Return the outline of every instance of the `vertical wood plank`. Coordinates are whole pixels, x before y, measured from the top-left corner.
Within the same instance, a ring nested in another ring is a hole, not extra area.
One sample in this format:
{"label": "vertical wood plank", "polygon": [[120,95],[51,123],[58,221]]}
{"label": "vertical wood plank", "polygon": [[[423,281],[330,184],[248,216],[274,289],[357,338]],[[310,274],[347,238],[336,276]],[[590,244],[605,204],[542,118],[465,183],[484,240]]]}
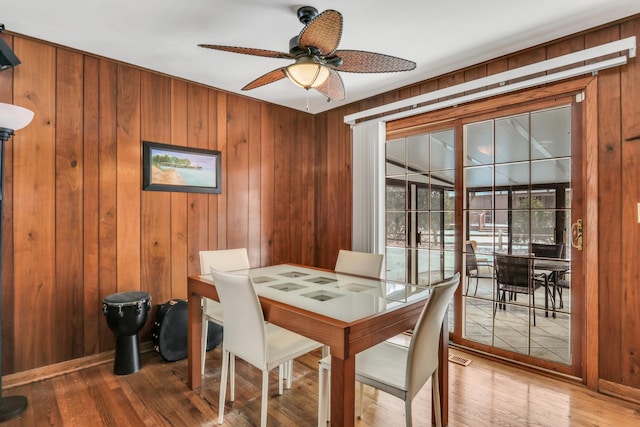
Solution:
{"label": "vertical wood plank", "polygon": [[142,156],[140,134],[140,71],[131,67],[120,65],[118,69],[117,86],[117,109],[116,158],[117,165],[116,176],[116,194],[117,200],[116,215],[119,220],[116,225],[117,245],[117,275],[118,291],[141,291],[141,260],[140,247],[141,187],[142,177],[140,160]]}
{"label": "vertical wood plank", "polygon": [[288,208],[289,230],[283,230],[283,234],[288,234],[286,239],[290,262],[301,263],[302,237],[301,214],[301,199],[303,191],[302,172],[301,155],[303,142],[301,135],[297,135],[297,117],[292,113],[287,120],[289,120],[291,132],[286,135],[286,139],[284,143],[288,148],[289,156],[288,175],[289,187],[287,192],[288,200],[287,204]]}
{"label": "vertical wood plank", "polygon": [[[504,58],[492,61],[487,64],[487,75],[498,74],[496,73],[507,71],[509,68],[509,63],[508,59]],[[486,88],[489,89],[500,86],[496,83],[495,85],[491,85]]]}
{"label": "vertical wood plank", "polygon": [[227,93],[219,93],[217,97],[217,121],[216,125],[217,129],[217,143],[218,149],[222,154],[222,168],[223,172],[222,181],[222,193],[217,197],[218,201],[217,206],[217,230],[218,242],[217,247],[221,249],[227,248],[226,244],[227,240],[227,226],[226,228],[227,214],[228,186],[229,175],[225,172],[228,170],[227,135]]}
{"label": "vertical wood plank", "polygon": [[304,185],[302,189],[301,200],[301,224],[303,228],[301,237],[302,247],[302,257],[301,262],[306,265],[314,265],[315,239],[315,199],[314,195],[315,183],[315,132],[313,119],[310,115],[304,114],[297,114],[301,117],[302,123],[297,126],[301,129],[309,129],[313,132],[301,132],[301,141],[303,145],[302,158],[303,167],[302,169]]}
{"label": "vertical wood plank", "polygon": [[261,195],[261,127],[261,104],[250,100],[248,114],[248,212],[248,227],[247,246],[250,265],[255,266],[259,266],[261,261],[261,208],[262,204]]}
{"label": "vertical wood plank", "polygon": [[315,117],[316,140],[315,159],[316,177],[314,185],[314,190],[316,202],[315,212],[315,216],[318,220],[315,226],[316,234],[314,241],[315,245],[315,252],[314,257],[316,266],[327,268],[331,266],[335,266],[335,259],[332,264],[328,261],[327,238],[334,231],[330,227],[327,202],[328,200],[328,162],[327,158],[328,154],[328,124],[329,118],[328,113],[323,113]]}
{"label": "vertical wood plank", "polygon": [[[207,249],[208,217],[208,198],[207,194],[189,193],[187,197],[188,210],[187,217],[189,263],[188,268],[189,274],[200,274],[199,259],[199,251]],[[189,84],[187,88],[187,146],[197,148],[208,148],[209,131],[208,126],[208,90],[198,85]]]}
{"label": "vertical wood plank", "polygon": [[274,183],[275,187],[274,198],[273,258],[272,260],[274,264],[292,262],[296,258],[292,257],[289,236],[292,218],[290,218],[291,192],[291,186],[295,184],[290,181],[291,175],[291,148],[287,142],[293,130],[292,127],[291,117],[284,109],[280,108],[277,111],[275,133],[275,154]]}
{"label": "vertical wood plank", "polygon": [[[340,172],[339,180],[341,189],[338,202],[340,207],[340,212],[339,221],[343,228],[340,234],[342,238],[339,244],[340,248],[352,249],[352,223],[353,219],[352,214],[352,193],[353,189],[352,180],[352,160],[351,131],[350,127],[343,122],[341,122],[338,129],[339,135],[339,151],[340,155],[338,163],[338,169]],[[337,249],[334,254],[337,261]]]}
{"label": "vertical wood plank", "polygon": [[[216,194],[208,196],[208,228],[207,245],[205,249],[214,250],[218,249],[218,206],[220,195]],[[209,148],[213,150],[219,150],[218,120],[218,92],[210,89],[208,99],[209,109],[208,113],[209,135]],[[222,176],[222,183],[226,183],[226,177]],[[222,154],[222,160],[225,161],[226,154]],[[222,172],[224,175],[224,167]]]}
{"label": "vertical wood plank", "polygon": [[275,123],[274,109],[261,104],[261,129],[260,152],[261,159],[260,176],[260,193],[261,197],[260,216],[260,266],[264,266],[273,264],[273,236],[274,222],[275,184],[274,169],[275,155],[274,150],[275,140]]}
{"label": "vertical wood plank", "polygon": [[[331,235],[336,232],[336,239],[327,239],[323,245],[326,255],[323,264],[332,269],[335,265],[339,249],[352,249],[349,247],[341,247],[342,240],[339,234],[341,217],[338,213],[341,208],[338,197],[338,193],[340,186],[340,166],[338,161],[339,145],[339,135],[342,124],[341,120],[342,116],[339,111],[328,111],[328,122],[326,152],[326,157],[322,159],[325,162],[326,174],[325,190],[326,206],[324,214],[328,216],[327,235]],[[350,216],[351,208],[349,205],[348,209]]]}
{"label": "vertical wood plank", "polygon": [[56,229],[64,229],[65,233],[57,233],[55,240],[55,253],[62,255],[56,257],[55,312],[55,320],[58,342],[55,348],[54,360],[63,361],[83,356],[83,335],[79,331],[84,320],[83,309],[83,238],[82,234],[83,200],[83,145],[82,134],[83,112],[83,56],[58,48],[56,70],[57,81],[56,88],[56,162],[55,201]]}
{"label": "vertical wood plank", "polygon": [[[572,269],[576,268],[576,274],[572,274],[572,283],[579,283],[572,291],[572,342],[575,372],[585,380],[586,385],[592,389],[597,389],[598,371],[598,338],[599,308],[598,279],[599,264],[588,260],[598,258],[598,229],[599,225],[598,208],[599,193],[598,184],[599,171],[598,166],[598,129],[597,80],[592,80],[585,89],[586,98],[583,102],[583,123],[584,134],[582,138],[584,142],[576,156],[576,161],[582,163],[582,172],[579,179],[574,183],[575,188],[584,188],[582,200],[577,197],[573,200],[578,214],[582,213],[585,219],[583,228],[584,244],[581,256],[572,257]],[[580,362],[584,361],[581,370]]]}
{"label": "vertical wood plank", "polygon": [[[554,43],[546,47],[546,59],[549,59],[561,56],[566,54],[584,49],[585,45],[584,35],[580,35],[578,36],[569,38],[556,43]],[[554,70],[553,72],[558,72],[572,67],[566,66]]]}
{"label": "vertical wood plank", "polygon": [[53,47],[20,38],[14,38],[15,51],[20,53],[22,62],[30,65],[16,68],[14,72],[14,102],[37,113],[30,125],[16,133],[13,139],[14,196],[13,203],[14,239],[14,314],[25,313],[14,324],[15,336],[20,338],[15,344],[14,366],[18,371],[54,363],[56,356],[64,351],[56,349],[58,343],[55,332],[41,325],[49,325],[54,318],[55,303],[55,267],[56,263],[55,242],[55,178],[55,87],[56,51]]}
{"label": "vertical wood plank", "polygon": [[[487,76],[487,65],[483,64],[464,71],[464,82],[466,82],[479,79]],[[486,87],[482,87],[474,90],[464,92],[465,95],[486,90]]]}
{"label": "vertical wood plank", "polygon": [[[465,79],[465,73],[462,71],[456,72],[442,77],[438,79],[438,88],[442,89],[464,83]],[[453,98],[458,95],[452,95],[448,97],[439,98],[438,101],[442,101]]]}
{"label": "vertical wood plank", "polygon": [[[142,265],[141,274],[141,289],[150,293],[153,303],[158,304],[163,303],[172,298],[171,273],[171,196],[170,192],[152,191],[142,191],[141,200],[141,240],[140,244]],[[140,78],[141,140],[163,143],[169,143],[171,136],[171,128],[170,124],[171,116],[171,84],[168,78],[146,72],[142,72]],[[144,332],[139,335],[144,336]]]}
{"label": "vertical wood plank", "polygon": [[102,325],[104,325],[103,335],[107,336],[108,330],[102,314],[99,275],[99,194],[97,190],[99,186],[99,92],[100,69],[99,60],[95,58],[84,57],[83,113],[83,249],[83,275],[84,315],[83,323],[84,329],[84,355],[96,354],[99,350],[99,339]]}
{"label": "vertical wood plank", "polygon": [[[188,274],[188,251],[187,238],[188,234],[187,223],[187,198],[186,193],[178,192],[171,192],[171,298],[187,298],[187,287],[186,278]],[[186,83],[172,79],[171,84],[171,144],[178,145],[184,145],[187,139],[187,98]]]}
{"label": "vertical wood plank", "polygon": [[226,173],[227,179],[227,233],[226,248],[248,248],[249,194],[249,178],[248,174],[249,156],[248,144],[249,108],[248,99],[233,95],[228,95],[227,114],[227,145],[226,149],[227,165]]}
{"label": "vertical wood plank", "polygon": [[[507,61],[508,63],[508,69],[510,70],[542,61],[547,60],[546,53],[546,47],[537,47],[513,56],[510,56]],[[525,77],[508,81],[509,84],[543,75],[546,73],[541,72]]]}
{"label": "vertical wood plank", "polygon": [[[117,205],[115,171],[117,166],[116,159],[116,132],[117,114],[116,110],[117,100],[117,65],[113,62],[102,59],[99,64],[99,132],[98,147],[99,151],[98,172],[98,188],[99,202],[98,206],[99,222],[99,262],[100,301],[111,294],[117,292],[117,276],[116,272],[117,258],[116,252],[117,226]],[[101,351],[115,348],[115,340],[103,317],[100,323],[100,347]]]}

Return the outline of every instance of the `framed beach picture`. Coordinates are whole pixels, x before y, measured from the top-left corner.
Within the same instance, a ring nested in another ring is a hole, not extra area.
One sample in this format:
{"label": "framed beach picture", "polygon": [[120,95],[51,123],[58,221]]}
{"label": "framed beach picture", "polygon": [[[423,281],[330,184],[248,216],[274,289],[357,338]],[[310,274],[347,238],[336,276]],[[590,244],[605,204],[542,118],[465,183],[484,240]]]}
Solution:
{"label": "framed beach picture", "polygon": [[221,193],[221,155],[219,151],[196,148],[184,147],[147,141],[143,141],[143,190],[160,191],[215,193]]}

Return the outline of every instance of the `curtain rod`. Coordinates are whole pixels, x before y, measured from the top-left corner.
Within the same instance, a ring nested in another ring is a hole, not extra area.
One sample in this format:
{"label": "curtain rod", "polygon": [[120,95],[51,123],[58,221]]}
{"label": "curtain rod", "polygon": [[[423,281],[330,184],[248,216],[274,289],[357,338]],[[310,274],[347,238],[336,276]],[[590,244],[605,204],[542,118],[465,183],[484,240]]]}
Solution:
{"label": "curtain rod", "polygon": [[[506,85],[506,81],[518,79],[542,72],[546,72],[596,58],[628,50],[628,57],[633,59],[636,55],[636,37],[634,36],[597,46],[521,67],[427,93],[345,116],[343,121],[347,124],[354,125],[359,120],[411,107],[406,110],[378,118],[382,121],[388,121],[442,108],[488,97],[537,85],[577,76],[583,74],[594,73],[600,70],[621,65],[627,63],[627,56],[623,55],[612,59],[598,62]],[[427,102],[496,84],[500,85],[495,88],[421,107],[417,105]]]}

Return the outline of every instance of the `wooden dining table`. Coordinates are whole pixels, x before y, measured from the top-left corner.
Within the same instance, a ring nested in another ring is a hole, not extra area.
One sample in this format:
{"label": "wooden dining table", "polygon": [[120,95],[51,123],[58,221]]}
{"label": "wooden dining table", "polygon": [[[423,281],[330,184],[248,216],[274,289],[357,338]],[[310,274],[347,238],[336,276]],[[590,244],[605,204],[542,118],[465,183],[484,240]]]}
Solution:
{"label": "wooden dining table", "polygon": [[[283,264],[274,266],[251,269],[244,271],[252,277],[264,314],[265,320],[315,340],[330,347],[331,359],[331,426],[353,426],[355,415],[355,355],[360,352],[396,335],[413,328],[430,294],[429,286],[421,286],[336,273],[332,271],[291,264]],[[210,275],[188,276],[188,386],[192,389],[201,388],[201,333],[202,329],[201,300],[204,297],[219,301],[215,287]],[[443,426],[448,424],[448,372],[447,368],[448,352],[448,334],[446,321],[444,321],[439,353],[440,402]]]}

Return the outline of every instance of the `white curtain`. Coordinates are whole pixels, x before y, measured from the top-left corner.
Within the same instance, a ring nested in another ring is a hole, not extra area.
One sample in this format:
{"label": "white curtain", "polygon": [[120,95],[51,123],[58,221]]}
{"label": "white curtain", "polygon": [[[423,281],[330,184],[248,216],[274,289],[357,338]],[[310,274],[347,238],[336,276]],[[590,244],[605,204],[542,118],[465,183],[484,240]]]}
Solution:
{"label": "white curtain", "polygon": [[352,250],[357,251],[384,254],[384,224],[384,207],[385,141],[386,127],[385,122],[373,120],[356,124],[352,128],[352,173],[353,193],[352,226]]}

